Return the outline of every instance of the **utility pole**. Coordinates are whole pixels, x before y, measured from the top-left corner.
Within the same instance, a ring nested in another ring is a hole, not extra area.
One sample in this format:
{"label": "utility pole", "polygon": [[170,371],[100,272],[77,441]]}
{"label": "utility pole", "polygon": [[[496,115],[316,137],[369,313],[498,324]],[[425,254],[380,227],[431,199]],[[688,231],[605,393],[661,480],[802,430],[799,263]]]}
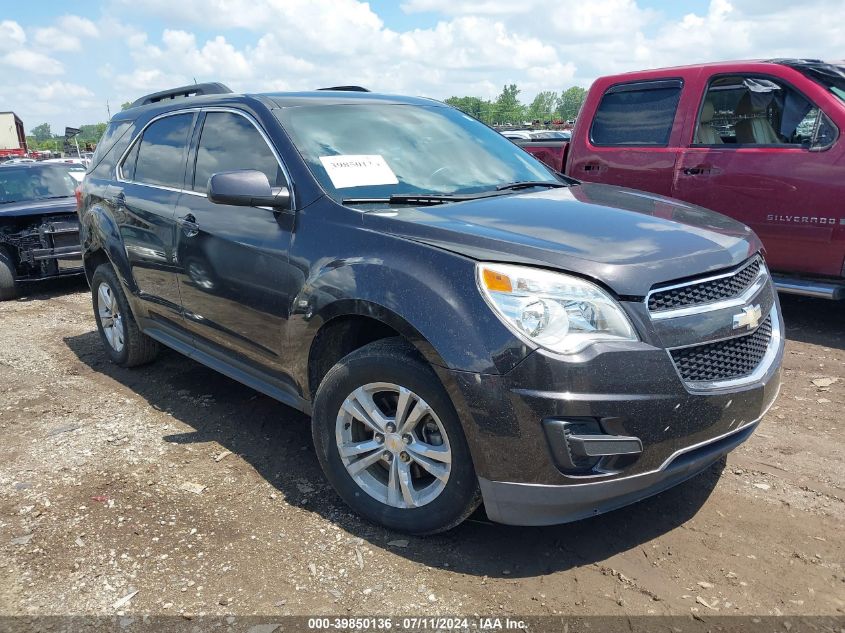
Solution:
{"label": "utility pole", "polygon": [[106,104],[108,117],[109,121],[111,118],[110,109],[108,100],[107,99]]}

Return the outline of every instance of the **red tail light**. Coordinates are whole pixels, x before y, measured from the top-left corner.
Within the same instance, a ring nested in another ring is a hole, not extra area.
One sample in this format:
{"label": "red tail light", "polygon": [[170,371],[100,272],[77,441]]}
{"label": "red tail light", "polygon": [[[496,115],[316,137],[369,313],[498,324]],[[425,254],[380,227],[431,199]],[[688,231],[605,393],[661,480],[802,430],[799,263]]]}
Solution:
{"label": "red tail light", "polygon": [[75,188],[75,195],[77,208],[77,212],[81,211],[82,205],[82,195],[81,184]]}

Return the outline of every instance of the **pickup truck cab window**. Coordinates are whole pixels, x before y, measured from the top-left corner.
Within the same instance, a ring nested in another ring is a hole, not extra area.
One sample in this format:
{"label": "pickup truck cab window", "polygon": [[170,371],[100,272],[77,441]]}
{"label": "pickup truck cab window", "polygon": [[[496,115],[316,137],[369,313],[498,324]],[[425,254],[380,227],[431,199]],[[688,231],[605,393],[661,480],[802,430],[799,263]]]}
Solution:
{"label": "pickup truck cab window", "polygon": [[[456,110],[438,105],[422,106],[350,104],[288,107],[274,111],[314,175],[328,194],[339,201],[349,198],[377,198],[398,194],[465,194],[494,190],[505,183],[539,181],[559,184],[558,180],[546,166],[526,153],[514,150],[513,143],[477,120]],[[370,161],[351,178],[339,175],[345,168],[334,161],[344,158]]]}
{"label": "pickup truck cab window", "polygon": [[667,81],[641,82],[630,84],[618,84],[609,88],[603,96],[595,114],[590,133],[591,143],[600,146],[667,146],[678,106],[682,85],[680,79]]}
{"label": "pickup truck cab window", "polygon": [[138,183],[175,188],[181,188],[184,178],[185,155],[188,137],[191,130],[194,118],[193,112],[164,117],[155,121],[146,128],[140,141],[135,143],[123,163],[122,174],[124,178]]}
{"label": "pickup truck cab window", "polygon": [[195,170],[192,187],[194,191],[205,192],[209,178],[214,173],[233,170],[250,169],[261,171],[266,175],[272,187],[279,187],[287,185],[282,169],[272,150],[254,125],[244,116],[231,112],[212,112],[206,114],[197,150]]}
{"label": "pickup truck cab window", "polygon": [[821,148],[830,145],[836,137],[835,127],[827,116],[813,103],[801,93],[785,83],[772,77],[750,76],[718,77],[710,82],[701,104],[694,140],[694,145],[757,146],[774,146],[804,148]]}

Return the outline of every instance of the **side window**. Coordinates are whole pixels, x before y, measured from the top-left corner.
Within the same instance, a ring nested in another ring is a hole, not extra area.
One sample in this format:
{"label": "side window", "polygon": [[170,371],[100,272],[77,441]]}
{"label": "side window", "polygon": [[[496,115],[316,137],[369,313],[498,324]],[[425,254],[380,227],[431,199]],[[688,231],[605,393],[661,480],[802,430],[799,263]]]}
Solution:
{"label": "side window", "polygon": [[197,151],[193,188],[196,191],[206,191],[208,179],[215,173],[234,170],[251,169],[261,171],[266,174],[272,187],[284,186],[286,183],[278,161],[262,136],[249,120],[242,116],[226,112],[209,112],[206,116]]}
{"label": "side window", "polygon": [[682,84],[680,80],[659,81],[617,85],[610,88],[603,96],[596,112],[591,129],[591,141],[596,146],[667,146],[678,106]]}
{"label": "side window", "polygon": [[137,141],[130,150],[121,166],[121,175],[125,180],[134,181],[135,170],[139,148],[141,143]]}
{"label": "side window", "polygon": [[803,147],[828,145],[834,139],[827,117],[811,102],[800,93],[775,79],[756,76],[734,76],[715,79],[710,84],[701,106],[694,144],[701,145],[777,145]]}
{"label": "side window", "polygon": [[[193,120],[193,114],[185,114],[165,117],[154,122],[145,130],[140,143],[128,155],[122,169],[124,178],[140,183],[179,188],[183,185],[185,166],[185,151]],[[134,155],[135,157],[134,172],[131,163]]]}

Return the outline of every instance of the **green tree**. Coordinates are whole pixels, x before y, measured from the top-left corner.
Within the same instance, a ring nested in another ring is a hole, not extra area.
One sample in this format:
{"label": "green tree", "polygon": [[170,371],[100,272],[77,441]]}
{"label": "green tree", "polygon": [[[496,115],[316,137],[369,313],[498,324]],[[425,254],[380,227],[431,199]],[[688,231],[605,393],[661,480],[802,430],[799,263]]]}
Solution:
{"label": "green tree", "polygon": [[528,108],[528,116],[532,121],[537,120],[544,122],[553,118],[558,106],[559,97],[557,93],[553,91],[543,91],[538,93]]}
{"label": "green tree", "polygon": [[80,128],[80,132],[78,139],[81,146],[84,143],[97,143],[105,131],[107,124],[105,123],[95,123],[97,124],[81,125]]}
{"label": "green tree", "polygon": [[52,134],[51,129],[49,123],[45,122],[31,129],[31,135],[35,137],[36,141],[40,142],[48,140],[52,138]]}
{"label": "green tree", "polygon": [[481,120],[486,120],[490,112],[490,102],[477,97],[466,96],[460,97],[453,96],[445,100],[445,103]]}
{"label": "green tree", "polygon": [[130,108],[132,104],[132,102],[125,102],[121,104],[121,112]]}
{"label": "green tree", "polygon": [[516,124],[520,123],[525,119],[526,111],[525,106],[519,101],[518,96],[520,91],[516,84],[511,84],[503,87],[502,93],[498,96],[493,105],[493,118],[496,123],[507,123]]}
{"label": "green tree", "polygon": [[587,90],[578,86],[573,86],[562,92],[560,98],[558,108],[558,114],[562,120],[568,120],[576,118],[585,99],[587,94]]}

